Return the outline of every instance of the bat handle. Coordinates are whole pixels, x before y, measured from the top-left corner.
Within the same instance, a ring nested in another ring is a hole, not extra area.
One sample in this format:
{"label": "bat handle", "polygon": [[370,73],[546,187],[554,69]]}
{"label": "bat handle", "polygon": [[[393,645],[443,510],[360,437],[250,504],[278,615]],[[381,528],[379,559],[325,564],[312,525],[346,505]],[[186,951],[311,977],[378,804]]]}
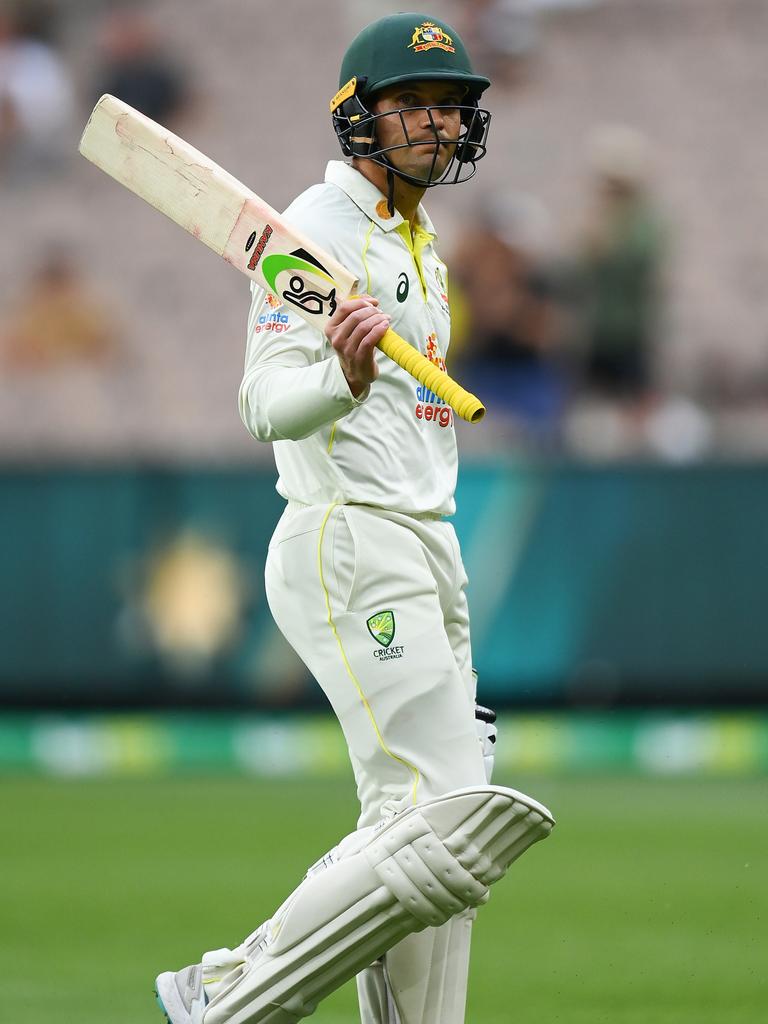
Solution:
{"label": "bat handle", "polygon": [[390,358],[451,407],[457,415],[469,422],[479,422],[485,414],[485,408],[478,398],[463,388],[444,371],[424,357],[420,352],[390,328],[377,345]]}

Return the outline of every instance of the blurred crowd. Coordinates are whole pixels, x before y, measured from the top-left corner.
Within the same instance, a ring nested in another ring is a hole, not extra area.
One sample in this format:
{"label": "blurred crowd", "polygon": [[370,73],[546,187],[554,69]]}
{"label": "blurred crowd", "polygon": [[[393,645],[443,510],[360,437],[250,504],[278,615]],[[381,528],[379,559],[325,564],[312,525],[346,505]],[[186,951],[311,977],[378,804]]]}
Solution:
{"label": "blurred crowd", "polygon": [[59,37],[67,23],[67,9],[48,0],[0,0],[0,172],[4,186],[43,179],[57,173],[71,152],[72,140],[79,125],[84,101],[93,100],[106,91],[115,94],[152,117],[172,125],[183,111],[187,100],[185,77],[156,33],[146,9],[134,4],[104,5],[99,17],[98,42],[77,99],[77,75],[60,48]]}
{"label": "blurred crowd", "polygon": [[[759,443],[768,401],[768,350],[754,358],[753,373],[730,373],[729,337],[707,338],[707,309],[697,309],[689,323],[701,325],[703,362],[716,371],[669,375],[666,355],[679,318],[681,229],[672,201],[685,187],[662,143],[627,113],[608,122],[595,117],[577,139],[562,137],[562,151],[548,160],[553,177],[558,163],[568,159],[580,181],[567,223],[549,195],[515,182],[514,159],[481,188],[468,186],[473,198],[456,212],[448,237],[457,241],[447,253],[454,324],[450,369],[485,400],[491,413],[483,441],[510,451],[603,458],[646,456],[682,461],[739,449],[766,454],[768,442]],[[101,93],[111,92],[182,134],[197,126],[209,100],[201,74],[208,42],[201,25],[195,50],[172,32],[174,9],[193,17],[197,6],[169,0],[154,5],[98,0],[0,0],[0,191],[7,216],[15,214],[18,234],[23,209],[31,210],[70,181],[86,216],[89,195],[73,147],[90,108]],[[22,416],[31,379],[39,408],[46,388],[60,391],[69,367],[87,367],[91,396],[103,385],[113,418],[122,394],[136,396],[136,365],[154,366],[156,337],[173,334],[177,311],[168,295],[152,309],[151,288],[145,294],[147,309],[128,317],[105,286],[100,257],[69,230],[55,235],[45,228],[36,231],[37,251],[25,252],[24,281],[9,248],[0,266],[0,455],[32,450],[13,431],[12,417]],[[632,31],[638,13],[629,0],[471,0],[431,6],[460,25],[480,66],[494,78],[492,144],[499,167],[515,138],[514,112],[537,109],[550,77],[567,75],[568,49],[612,7],[625,11],[618,30]],[[50,438],[66,432],[66,424],[56,423],[38,435],[36,455],[45,459]],[[154,396],[165,412],[183,398],[167,380]],[[758,423],[734,434],[732,423],[748,406]],[[144,450],[152,445],[152,405],[148,396],[144,414]],[[233,398],[218,436],[226,443],[235,418]],[[85,24],[91,44],[85,52],[72,39]],[[708,12],[729,7],[728,0],[705,0]],[[64,419],[76,421],[81,404],[76,398]],[[185,436],[195,451],[194,422],[188,419]],[[235,117],[224,129],[237,141],[239,124]],[[210,410],[198,420],[201,437],[210,422]],[[150,313],[156,318],[155,335],[141,320]],[[755,10],[751,0],[735,0],[732,7]],[[253,144],[246,138],[241,146],[246,163]],[[732,282],[710,281],[712,293]],[[169,420],[157,418],[158,440]],[[203,381],[212,363],[200,360]],[[568,96],[554,97],[567,113]],[[227,380],[221,392],[231,392],[237,381]],[[694,18],[696,5],[679,0]],[[550,49],[550,31],[562,45]],[[768,324],[758,328],[768,343]],[[276,106],[281,93],[272,79]],[[67,454],[77,456],[77,438]],[[235,4],[243,18],[248,5]]]}
{"label": "blurred crowd", "polygon": [[[506,422],[512,438],[540,452],[585,448],[608,455],[615,443],[622,455],[648,444],[659,454],[671,454],[654,440],[653,425],[659,405],[659,387],[654,372],[655,350],[664,332],[664,288],[668,227],[653,190],[650,141],[627,125],[599,125],[585,143],[589,174],[577,231],[567,247],[554,246],[555,229],[547,209],[533,197],[508,191],[486,195],[452,262],[454,304],[460,312],[455,337],[463,377]],[[594,435],[584,410],[596,411]],[[610,437],[609,418],[622,437]]]}

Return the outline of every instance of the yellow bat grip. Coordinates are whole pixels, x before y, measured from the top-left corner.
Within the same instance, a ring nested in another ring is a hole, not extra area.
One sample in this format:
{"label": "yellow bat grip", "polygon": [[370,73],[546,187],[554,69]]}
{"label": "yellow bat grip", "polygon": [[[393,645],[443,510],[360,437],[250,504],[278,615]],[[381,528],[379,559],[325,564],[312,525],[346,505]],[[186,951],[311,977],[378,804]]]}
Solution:
{"label": "yellow bat grip", "polygon": [[446,402],[461,418],[472,423],[480,421],[485,413],[485,408],[478,398],[463,388],[444,371],[432,363],[404,339],[390,328],[377,345],[383,352],[428,389]]}

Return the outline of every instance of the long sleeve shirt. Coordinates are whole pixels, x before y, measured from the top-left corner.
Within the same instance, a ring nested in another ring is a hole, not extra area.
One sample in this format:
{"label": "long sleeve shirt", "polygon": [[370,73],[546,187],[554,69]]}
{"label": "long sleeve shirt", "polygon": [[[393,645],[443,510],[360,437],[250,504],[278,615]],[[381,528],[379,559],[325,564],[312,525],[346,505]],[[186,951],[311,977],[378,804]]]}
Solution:
{"label": "long sleeve shirt", "polygon": [[[452,410],[380,351],[375,354],[380,375],[357,399],[352,395],[336,354],[322,332],[299,317],[281,298],[253,284],[245,369],[239,397],[240,414],[249,431],[259,440],[273,442],[280,495],[306,504],[361,503],[412,514],[453,514],[457,456]],[[306,190],[285,210],[284,217],[357,276],[360,289],[379,299],[380,308],[392,316],[392,328],[433,362],[444,368],[450,333],[450,314],[446,291],[446,268],[434,251],[434,228],[420,205],[413,230],[397,211],[392,216],[380,191],[354,168],[337,160],[328,164],[325,181]]]}

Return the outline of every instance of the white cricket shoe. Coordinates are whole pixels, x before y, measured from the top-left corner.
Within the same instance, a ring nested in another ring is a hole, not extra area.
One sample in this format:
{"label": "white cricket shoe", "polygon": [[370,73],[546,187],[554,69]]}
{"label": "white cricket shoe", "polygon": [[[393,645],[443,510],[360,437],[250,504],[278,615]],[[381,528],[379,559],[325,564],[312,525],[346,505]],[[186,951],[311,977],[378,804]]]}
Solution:
{"label": "white cricket shoe", "polygon": [[165,972],[156,977],[155,990],[157,1001],[169,1024],[202,1024],[204,1011],[208,1000],[204,989],[202,964],[197,964],[185,968],[177,972]]}

